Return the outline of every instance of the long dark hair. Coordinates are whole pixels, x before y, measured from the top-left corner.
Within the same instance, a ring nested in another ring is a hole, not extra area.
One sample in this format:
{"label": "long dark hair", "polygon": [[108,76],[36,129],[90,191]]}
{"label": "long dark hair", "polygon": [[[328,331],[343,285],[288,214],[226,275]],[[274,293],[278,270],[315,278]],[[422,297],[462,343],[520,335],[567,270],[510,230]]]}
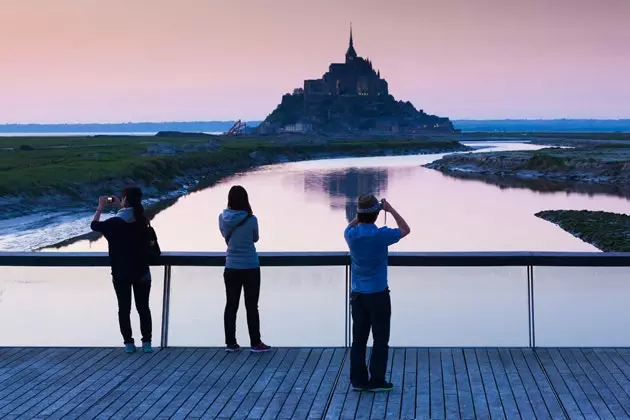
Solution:
{"label": "long dark hair", "polygon": [[228,195],[228,209],[235,210],[247,211],[250,216],[253,212],[249,201],[247,192],[243,186],[237,185],[230,188]]}
{"label": "long dark hair", "polygon": [[144,208],[141,202],[143,194],[140,188],[135,186],[131,186],[123,189],[121,196],[122,200],[126,198],[126,205],[132,208],[134,216],[135,222],[143,225],[144,226],[148,226],[148,219],[146,218]]}

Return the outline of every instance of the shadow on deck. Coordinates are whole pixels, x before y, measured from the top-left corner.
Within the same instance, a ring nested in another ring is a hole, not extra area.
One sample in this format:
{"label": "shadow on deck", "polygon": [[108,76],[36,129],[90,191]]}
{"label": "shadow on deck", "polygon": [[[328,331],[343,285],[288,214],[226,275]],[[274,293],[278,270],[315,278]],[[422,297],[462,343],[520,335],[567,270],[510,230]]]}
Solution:
{"label": "shadow on deck", "polygon": [[359,393],[350,390],[347,349],[280,348],[265,354],[252,354],[247,351],[228,355],[223,349],[169,348],[148,355],[139,353],[128,355],[118,348],[0,348],[0,418],[161,418],[270,418],[387,418],[402,419],[480,418],[630,418],[630,349],[525,349],[491,348],[477,349],[395,348],[390,350],[389,369],[395,388],[390,394]]}

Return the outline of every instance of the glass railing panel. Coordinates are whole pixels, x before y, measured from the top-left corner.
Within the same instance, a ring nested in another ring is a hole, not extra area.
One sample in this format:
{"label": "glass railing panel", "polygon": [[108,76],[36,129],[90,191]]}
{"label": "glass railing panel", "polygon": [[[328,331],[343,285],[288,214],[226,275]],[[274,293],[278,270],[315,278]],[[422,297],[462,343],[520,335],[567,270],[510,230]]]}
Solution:
{"label": "glass railing panel", "polygon": [[525,267],[389,267],[389,274],[392,305],[391,346],[439,346],[443,347],[514,346],[529,346],[529,327],[527,281],[527,271]]}
{"label": "glass railing panel", "polygon": [[[262,267],[261,272],[261,286],[259,306],[262,339],[271,346],[344,346],[345,339],[345,266],[330,267]],[[226,298],[222,267],[181,267],[173,266],[172,271],[171,306],[169,328],[169,346],[225,346],[223,319]],[[250,346],[246,320],[246,311],[242,294],[237,319],[237,340],[242,347]]]}
{"label": "glass railing panel", "polygon": [[534,267],[534,294],[535,334],[537,346],[572,347],[630,347],[630,330],[628,326],[630,319],[630,267]]}
{"label": "glass railing panel", "polygon": [[[2,273],[0,280],[0,346],[76,346],[80,347],[101,346],[118,346],[123,344],[118,325],[118,310],[109,267],[1,267]],[[160,341],[162,297],[164,272],[162,267],[153,267],[151,271],[152,275],[152,288],[150,298],[153,322],[153,344],[158,347]],[[141,340],[137,311],[132,303],[131,319],[134,336],[138,344]]]}

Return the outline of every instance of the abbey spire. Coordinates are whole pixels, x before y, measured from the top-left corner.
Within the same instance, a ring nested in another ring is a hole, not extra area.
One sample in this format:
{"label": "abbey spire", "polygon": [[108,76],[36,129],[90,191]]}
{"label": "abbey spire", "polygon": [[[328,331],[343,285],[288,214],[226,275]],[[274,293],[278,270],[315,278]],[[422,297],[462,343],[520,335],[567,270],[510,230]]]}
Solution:
{"label": "abbey spire", "polygon": [[350,34],[349,45],[348,49],[346,53],[346,63],[347,63],[357,58],[357,54],[354,48],[353,41],[352,24],[350,24]]}

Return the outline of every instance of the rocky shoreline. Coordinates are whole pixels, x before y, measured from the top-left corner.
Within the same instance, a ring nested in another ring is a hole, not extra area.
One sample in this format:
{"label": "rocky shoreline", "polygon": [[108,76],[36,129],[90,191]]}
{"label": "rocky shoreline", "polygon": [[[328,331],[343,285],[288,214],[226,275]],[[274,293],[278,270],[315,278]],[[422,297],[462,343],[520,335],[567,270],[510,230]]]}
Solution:
{"label": "rocky shoreline", "polygon": [[614,147],[606,146],[566,148],[550,148],[534,151],[497,152],[448,155],[441,159],[424,166],[437,170],[447,175],[463,179],[473,179],[508,188],[526,188],[542,192],[556,192],[560,191],[596,194],[607,194],[630,198],[630,147],[623,145]]}
{"label": "rocky shoreline", "polygon": [[629,215],[598,211],[554,210],[549,210],[536,213],[537,217],[555,224],[577,238],[596,247],[602,251],[607,252],[630,252],[630,217]]}

